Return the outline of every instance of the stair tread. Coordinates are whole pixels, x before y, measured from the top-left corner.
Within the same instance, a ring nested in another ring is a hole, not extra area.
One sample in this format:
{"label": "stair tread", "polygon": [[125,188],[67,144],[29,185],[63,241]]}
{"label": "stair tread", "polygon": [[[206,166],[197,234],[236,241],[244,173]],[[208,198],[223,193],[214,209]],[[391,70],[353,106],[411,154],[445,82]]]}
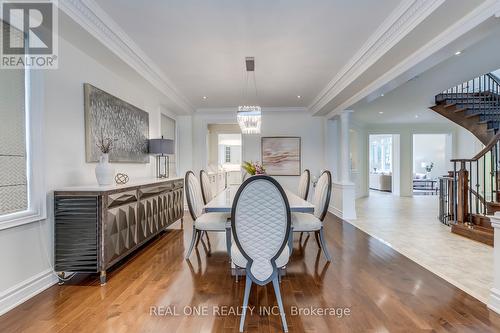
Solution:
{"label": "stair tread", "polygon": [[476,225],[474,225],[470,226],[463,223],[457,223],[453,225],[458,228],[469,230],[469,231],[477,233],[492,234],[494,233],[494,231],[493,227],[490,228],[482,226]]}

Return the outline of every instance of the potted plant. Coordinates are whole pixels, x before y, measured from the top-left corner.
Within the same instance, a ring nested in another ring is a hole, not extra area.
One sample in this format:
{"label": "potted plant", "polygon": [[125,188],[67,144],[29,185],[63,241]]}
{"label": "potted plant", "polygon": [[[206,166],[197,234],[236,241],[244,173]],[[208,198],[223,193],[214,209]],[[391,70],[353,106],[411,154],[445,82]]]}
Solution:
{"label": "potted plant", "polygon": [[429,178],[430,174],[430,173],[432,170],[434,166],[434,163],[432,162],[429,163],[431,164],[426,164],[424,168],[425,168],[427,174],[427,178]]}
{"label": "potted plant", "polygon": [[244,161],[242,165],[242,168],[250,175],[256,175],[265,174],[265,169],[262,164],[258,163],[260,162],[255,162],[249,161],[251,162],[245,161]]}
{"label": "potted plant", "polygon": [[113,144],[117,139],[105,138],[103,133],[101,131],[101,135],[96,144],[102,154],[99,158],[99,161],[95,169],[95,173],[98,184],[102,186],[107,185],[113,184],[114,173],[114,169],[109,162],[109,154],[113,148]]}

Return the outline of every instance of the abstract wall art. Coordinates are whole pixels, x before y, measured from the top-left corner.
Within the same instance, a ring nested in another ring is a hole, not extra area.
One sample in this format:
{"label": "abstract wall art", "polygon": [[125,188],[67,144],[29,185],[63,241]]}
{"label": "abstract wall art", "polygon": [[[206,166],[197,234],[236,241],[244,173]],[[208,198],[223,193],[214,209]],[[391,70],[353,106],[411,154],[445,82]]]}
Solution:
{"label": "abstract wall art", "polygon": [[261,147],[262,161],[266,174],[277,176],[299,176],[301,172],[301,137],[261,137]]}
{"label": "abstract wall art", "polygon": [[149,123],[149,114],[138,108],[87,83],[84,83],[84,98],[85,102],[84,109],[85,113],[86,157],[86,162],[97,162],[101,153],[96,143],[98,142],[101,137],[108,138],[113,140],[113,148],[110,153],[109,158],[110,162],[135,163],[149,163],[150,159],[148,153]]}

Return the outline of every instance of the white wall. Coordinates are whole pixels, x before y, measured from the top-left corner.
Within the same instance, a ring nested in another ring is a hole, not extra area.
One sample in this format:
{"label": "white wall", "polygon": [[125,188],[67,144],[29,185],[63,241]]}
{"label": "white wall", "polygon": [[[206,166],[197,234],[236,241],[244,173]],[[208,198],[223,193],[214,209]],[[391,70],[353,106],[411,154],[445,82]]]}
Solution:
{"label": "white wall", "polygon": [[[303,111],[289,110],[284,109],[269,111],[263,110],[262,118],[262,126],[260,135],[243,135],[243,161],[261,161],[261,136],[297,136],[301,137],[302,163],[302,169],[310,169],[312,175],[319,175],[320,170],[324,168],[324,118],[314,117]],[[208,124],[226,124],[235,123],[236,119],[236,111],[220,111],[222,112],[202,113],[198,113],[193,116],[193,167],[196,173],[200,168],[206,168],[208,159],[206,149],[206,136]],[[297,191],[299,176],[280,176],[275,178],[279,181],[281,185],[293,191]]]}
{"label": "white wall", "polygon": [[[449,124],[437,123],[439,124],[367,124],[363,126],[358,125],[357,128],[360,136],[364,136],[364,142],[361,138],[357,141],[367,143],[369,134],[391,134],[398,135],[399,152],[393,151],[394,156],[398,156],[400,171],[398,180],[393,179],[393,184],[398,184],[399,189],[393,194],[403,196],[412,196],[413,160],[413,134],[450,134],[451,140],[447,141],[452,149],[447,149],[445,169],[452,170],[452,164],[448,161],[453,158],[468,158],[472,157],[481,150],[482,146],[480,142],[468,131],[450,122]],[[363,154],[359,154],[360,168],[364,174],[368,174],[368,151],[366,148]],[[366,178],[360,177],[356,181],[356,187],[360,188],[361,193],[368,193],[368,183]],[[393,177],[397,177],[397,171],[393,170]]]}
{"label": "white wall", "polygon": [[446,134],[417,134],[413,136],[413,169],[414,173],[420,173],[425,174],[426,172],[425,168],[422,168],[422,163],[429,164],[433,161],[434,166],[429,175],[432,179],[440,176],[447,175],[449,170],[449,160],[447,160],[446,152],[446,142],[447,144]]}
{"label": "white wall", "polygon": [[[81,184],[95,184],[94,164],[85,163],[85,148],[83,83],[88,82],[148,112],[150,116],[150,137],[160,137],[160,115],[161,105],[165,102],[162,95],[139,80],[132,82],[122,77],[63,39],[59,40],[59,69],[43,71],[44,107],[44,124],[38,124],[44,127],[45,164],[48,215],[47,220],[0,231],[0,264],[2,268],[0,276],[0,314],[29,292],[35,292],[56,281],[51,274],[53,243],[52,234],[53,230],[52,191],[60,187]],[[154,177],[154,163],[147,164],[115,164],[116,172],[126,172],[132,179]],[[186,124],[180,119],[181,126]]]}

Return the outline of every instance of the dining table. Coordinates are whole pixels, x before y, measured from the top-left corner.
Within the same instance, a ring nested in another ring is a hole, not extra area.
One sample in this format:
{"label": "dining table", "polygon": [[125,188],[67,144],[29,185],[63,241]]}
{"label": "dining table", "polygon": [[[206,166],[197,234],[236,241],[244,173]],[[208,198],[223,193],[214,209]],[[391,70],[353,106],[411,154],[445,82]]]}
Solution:
{"label": "dining table", "polygon": [[[212,213],[216,212],[221,213],[231,213],[234,199],[240,185],[232,185],[227,187],[216,195],[213,199],[204,206],[204,211],[207,213]],[[284,189],[285,194],[289,202],[290,210],[292,212],[308,213],[313,214],[314,212],[314,205],[303,199],[287,189]],[[234,264],[231,259],[231,276],[245,275],[244,270],[238,273]],[[287,273],[283,272],[280,274],[284,275]],[[231,225],[229,221],[227,225]]]}
{"label": "dining table", "polygon": [[[231,213],[234,198],[238,190],[239,186],[237,185],[232,185],[227,187],[213,198],[213,199],[204,206],[204,211],[207,213],[213,212],[226,213]],[[292,192],[286,189],[284,189],[287,198],[289,202],[291,212],[314,213],[314,205],[303,199],[298,196]]]}

